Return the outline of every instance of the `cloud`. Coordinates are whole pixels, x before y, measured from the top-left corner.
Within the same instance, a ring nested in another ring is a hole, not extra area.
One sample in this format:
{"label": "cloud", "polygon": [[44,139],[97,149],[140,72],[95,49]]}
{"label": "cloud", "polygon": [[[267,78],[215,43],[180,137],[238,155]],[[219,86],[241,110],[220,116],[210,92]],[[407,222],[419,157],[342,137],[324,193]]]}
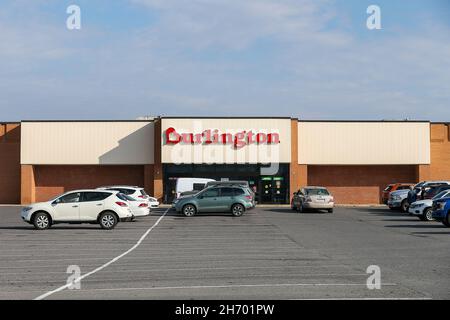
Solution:
{"label": "cloud", "polygon": [[37,7],[33,19],[16,19],[19,8],[0,15],[0,120],[15,120],[37,118],[130,119],[143,115],[282,115],[313,119],[357,119],[408,118],[441,120],[450,120],[450,41],[448,28],[433,21],[416,21],[414,33],[403,25],[391,31],[356,31],[338,27],[342,19],[333,1],[284,0],[280,1],[194,0],[186,1],[128,0],[138,10],[150,10],[157,17],[146,26],[121,33],[112,33],[98,25],[83,26],[81,32],[66,31],[63,18],[57,24]]}
{"label": "cloud", "polygon": [[323,30],[336,14],[333,10],[329,0],[260,0],[256,1],[222,0],[167,1],[151,0],[131,0],[133,4],[138,4],[159,12],[160,16],[158,25],[152,29],[154,35],[151,39],[195,48],[200,50],[210,47],[221,47],[225,49],[240,50],[247,48],[259,40],[267,38],[283,42],[297,42],[302,40],[315,41],[329,40],[334,42],[341,41],[345,42],[347,38],[344,34],[332,31],[324,32]]}

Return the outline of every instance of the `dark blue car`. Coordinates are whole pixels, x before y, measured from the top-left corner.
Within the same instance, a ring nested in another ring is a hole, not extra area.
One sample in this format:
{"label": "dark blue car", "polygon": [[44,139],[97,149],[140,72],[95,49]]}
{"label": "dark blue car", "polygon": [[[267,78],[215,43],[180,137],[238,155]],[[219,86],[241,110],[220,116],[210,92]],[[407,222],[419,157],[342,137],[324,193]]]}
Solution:
{"label": "dark blue car", "polygon": [[450,227],[450,197],[445,197],[447,198],[436,199],[438,200],[433,201],[432,213],[432,217],[437,221],[438,221],[442,222],[445,226]]}

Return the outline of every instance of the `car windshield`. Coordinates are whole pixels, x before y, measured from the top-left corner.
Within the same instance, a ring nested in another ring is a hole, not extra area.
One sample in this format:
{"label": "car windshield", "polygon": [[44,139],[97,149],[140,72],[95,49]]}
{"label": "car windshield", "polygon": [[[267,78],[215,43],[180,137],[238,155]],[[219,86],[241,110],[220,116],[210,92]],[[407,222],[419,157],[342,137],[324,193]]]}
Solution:
{"label": "car windshield", "polygon": [[444,197],[450,193],[448,190],[444,190],[446,191],[443,191],[439,193],[432,198],[432,200],[436,200]]}
{"label": "car windshield", "polygon": [[307,195],[313,196],[318,195],[322,196],[325,195],[329,195],[329,193],[326,189],[322,189],[316,188],[318,189],[305,189],[306,196]]}
{"label": "car windshield", "polygon": [[426,182],[421,182],[417,184],[414,186],[414,189],[419,188],[421,188],[425,183]]}

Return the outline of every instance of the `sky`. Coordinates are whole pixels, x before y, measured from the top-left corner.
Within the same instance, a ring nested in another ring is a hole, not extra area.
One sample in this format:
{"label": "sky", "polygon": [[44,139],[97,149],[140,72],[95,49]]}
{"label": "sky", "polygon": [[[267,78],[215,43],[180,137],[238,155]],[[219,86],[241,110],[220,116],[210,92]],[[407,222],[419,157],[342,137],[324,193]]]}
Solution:
{"label": "sky", "polygon": [[[450,0],[155,0],[0,0],[0,121],[67,119],[133,119],[144,116],[283,116],[323,120],[417,120],[450,121]],[[379,5],[381,12],[381,30],[369,30],[366,25],[368,5]],[[68,5],[78,5],[81,10],[81,30],[69,30],[66,26]]]}

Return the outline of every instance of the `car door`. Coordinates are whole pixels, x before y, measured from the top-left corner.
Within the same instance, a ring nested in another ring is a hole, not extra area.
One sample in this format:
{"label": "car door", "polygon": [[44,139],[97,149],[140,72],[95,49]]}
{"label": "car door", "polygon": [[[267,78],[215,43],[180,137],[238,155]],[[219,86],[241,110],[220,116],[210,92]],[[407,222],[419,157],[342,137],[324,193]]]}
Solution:
{"label": "car door", "polygon": [[220,190],[219,200],[217,202],[216,210],[219,211],[227,211],[231,210],[231,207],[234,202],[234,188],[230,187],[221,187]]}
{"label": "car door", "polygon": [[79,208],[80,194],[81,193],[77,192],[66,194],[56,199],[52,204],[54,209],[53,220],[56,221],[73,221],[75,222],[80,220],[79,212]]}
{"label": "car door", "polygon": [[198,202],[198,207],[199,211],[208,212],[213,212],[218,211],[219,195],[220,195],[219,190],[219,188],[212,188],[214,189],[209,189],[199,195]]}
{"label": "car door", "polygon": [[103,211],[104,207],[104,200],[108,197],[112,195],[111,193],[107,192],[100,192],[91,191],[87,192],[82,192],[81,196],[80,205],[80,221],[93,221],[97,220],[98,215]]}

